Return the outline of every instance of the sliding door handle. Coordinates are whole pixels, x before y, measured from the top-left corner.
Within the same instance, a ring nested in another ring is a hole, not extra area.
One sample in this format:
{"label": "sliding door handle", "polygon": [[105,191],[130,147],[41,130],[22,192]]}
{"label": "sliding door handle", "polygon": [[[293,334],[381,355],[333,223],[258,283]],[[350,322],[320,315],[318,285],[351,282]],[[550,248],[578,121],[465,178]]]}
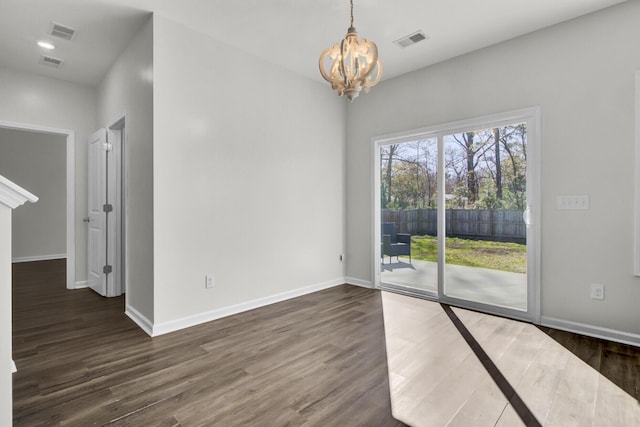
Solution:
{"label": "sliding door handle", "polygon": [[531,226],[531,219],[530,208],[531,207],[527,206],[522,215],[525,226],[528,228]]}

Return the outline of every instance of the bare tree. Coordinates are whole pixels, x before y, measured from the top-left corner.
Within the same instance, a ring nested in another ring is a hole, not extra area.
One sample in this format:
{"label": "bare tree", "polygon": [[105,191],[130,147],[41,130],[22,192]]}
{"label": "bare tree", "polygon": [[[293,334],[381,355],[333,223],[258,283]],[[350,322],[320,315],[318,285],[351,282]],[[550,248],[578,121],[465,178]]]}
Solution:
{"label": "bare tree", "polygon": [[476,169],[480,160],[487,151],[492,148],[488,143],[490,138],[481,138],[482,135],[475,132],[465,132],[460,134],[452,134],[451,136],[456,143],[462,148],[465,161],[465,173],[467,200],[472,204],[478,200],[479,194],[479,178]]}
{"label": "bare tree", "polygon": [[503,196],[502,181],[501,160],[500,153],[500,128],[495,128],[493,129],[495,148],[495,166],[496,172],[495,176],[496,190],[496,196],[498,200],[502,200]]}
{"label": "bare tree", "polygon": [[[391,203],[392,191],[392,175],[394,158],[399,148],[399,144],[395,144],[384,147],[387,148],[381,151],[386,154],[385,186],[386,194],[383,195],[385,201],[387,206]],[[385,156],[381,155],[381,160],[384,161],[384,157]]]}

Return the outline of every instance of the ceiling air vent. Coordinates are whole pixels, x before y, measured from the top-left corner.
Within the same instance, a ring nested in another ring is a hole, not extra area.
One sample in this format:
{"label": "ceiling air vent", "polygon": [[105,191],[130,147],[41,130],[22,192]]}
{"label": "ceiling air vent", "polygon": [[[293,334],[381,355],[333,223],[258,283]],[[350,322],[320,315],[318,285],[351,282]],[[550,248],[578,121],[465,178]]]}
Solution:
{"label": "ceiling air vent", "polygon": [[76,30],[70,27],[54,22],[52,22],[49,33],[50,35],[67,40],[73,40],[77,32]]}
{"label": "ceiling air vent", "polygon": [[401,38],[393,42],[394,43],[404,48],[412,45],[429,38],[420,30]]}
{"label": "ceiling air vent", "polygon": [[43,55],[40,60],[41,64],[56,68],[58,68],[62,65],[63,61],[63,60],[54,57]]}

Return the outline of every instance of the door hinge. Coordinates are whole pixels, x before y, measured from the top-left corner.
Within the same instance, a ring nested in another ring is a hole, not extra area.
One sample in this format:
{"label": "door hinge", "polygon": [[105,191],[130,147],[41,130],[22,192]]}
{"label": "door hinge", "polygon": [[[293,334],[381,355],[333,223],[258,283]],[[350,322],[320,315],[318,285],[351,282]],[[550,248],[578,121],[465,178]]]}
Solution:
{"label": "door hinge", "polygon": [[106,274],[112,273],[112,266],[110,265],[105,265],[103,268],[103,273]]}
{"label": "door hinge", "polygon": [[103,144],[103,149],[106,151],[111,151],[113,150],[113,146],[112,144],[107,142]]}
{"label": "door hinge", "polygon": [[105,213],[111,212],[113,211],[113,207],[112,204],[104,204],[103,207],[103,212],[107,212]]}

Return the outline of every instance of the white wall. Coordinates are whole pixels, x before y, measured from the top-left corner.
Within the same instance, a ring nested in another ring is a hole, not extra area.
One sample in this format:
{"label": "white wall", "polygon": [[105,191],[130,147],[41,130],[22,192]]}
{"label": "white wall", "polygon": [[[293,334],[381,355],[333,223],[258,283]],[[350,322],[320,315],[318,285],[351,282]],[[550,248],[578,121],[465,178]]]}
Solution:
{"label": "white wall", "polygon": [[108,72],[98,88],[98,126],[106,127],[126,113],[126,135],[125,152],[128,183],[126,191],[126,209],[127,239],[126,243],[127,289],[126,302],[128,311],[132,308],[146,318],[148,322],[153,322],[153,140],[153,20],[149,18]]}
{"label": "white wall", "polygon": [[87,210],[86,193],[87,152],[86,148],[88,136],[95,130],[96,116],[96,96],[93,88],[11,70],[0,67],[0,121],[2,121],[71,130],[75,132],[75,239],[76,251],[75,274],[77,282],[85,281],[87,268],[86,255],[86,224],[81,221]]}
{"label": "white wall", "polygon": [[[371,136],[379,135],[499,112],[539,105],[542,113],[542,278],[542,316],[640,334],[640,278],[633,277],[634,101],[634,71],[640,68],[640,51],[637,46],[640,35],[640,2],[628,2],[617,6],[435,65],[382,83],[369,94],[358,99],[348,108],[347,187],[347,275],[367,281],[372,281],[371,238],[371,181]],[[592,207],[587,211],[556,211],[556,195],[589,194]],[[590,283],[605,283],[606,299],[600,302],[589,297]]]}
{"label": "white wall", "polygon": [[37,204],[29,204],[14,212],[12,223],[12,254],[14,260],[55,258],[66,255],[66,136],[20,130],[0,128],[0,174],[15,182],[20,182],[21,186],[38,195],[40,199]]}
{"label": "white wall", "polygon": [[[344,251],[344,181],[345,103],[327,87],[307,80],[278,67],[238,51],[168,19],[154,15],[154,239],[155,323],[161,325],[221,309],[309,286],[340,283],[345,272],[338,256]],[[205,274],[214,274],[216,283],[214,289],[205,289]]]}
{"label": "white wall", "polygon": [[0,203],[0,244],[0,425],[12,425],[12,380],[11,376],[12,346],[12,335],[11,282],[11,228],[12,210],[4,204]]}

